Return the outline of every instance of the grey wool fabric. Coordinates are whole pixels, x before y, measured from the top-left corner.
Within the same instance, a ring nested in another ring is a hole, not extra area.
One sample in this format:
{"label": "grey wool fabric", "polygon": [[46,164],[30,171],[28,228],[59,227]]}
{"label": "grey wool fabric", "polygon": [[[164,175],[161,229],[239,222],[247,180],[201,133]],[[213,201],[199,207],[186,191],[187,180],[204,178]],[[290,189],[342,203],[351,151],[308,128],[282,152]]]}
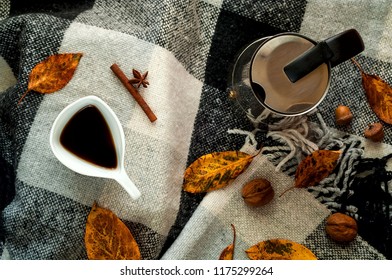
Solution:
{"label": "grey wool fabric", "polygon": [[[84,236],[87,217],[94,202],[114,212],[132,232],[140,248],[142,258],[172,260],[217,259],[224,248],[232,242],[232,223],[237,231],[235,259],[248,259],[245,250],[258,242],[275,238],[283,238],[303,244],[314,252],[318,259],[392,259],[391,190],[387,183],[392,179],[388,164],[392,141],[392,126],[383,122],[385,137],[380,144],[364,138],[364,130],[371,123],[380,121],[367,103],[359,69],[349,60],[333,68],[329,92],[317,109],[305,116],[281,117],[268,114],[250,117],[228,97],[227,87],[230,68],[237,54],[243,47],[256,39],[284,32],[297,32],[318,41],[354,27],[363,37],[365,51],[355,57],[365,71],[379,76],[392,85],[392,11],[390,1],[344,0],[251,1],[211,0],[162,1],[140,0],[70,0],[23,3],[17,0],[0,1],[0,254],[2,259],[87,259]],[[49,143],[50,129],[58,114],[69,104],[87,95],[96,95],[111,107],[119,119],[125,134],[125,170],[143,195],[134,202],[115,180],[80,175],[67,168],[54,156]],[[191,194],[182,189],[184,171],[195,160],[206,154],[232,150],[258,154],[246,170],[226,187],[206,194]],[[27,88],[29,74],[35,65],[52,54],[77,52],[84,53],[72,79],[62,90],[46,95],[31,91],[17,107],[18,101]],[[305,189],[294,189],[279,197],[280,193],[293,185],[295,171],[302,158],[319,149],[342,151],[337,167],[329,176],[316,185]],[[158,118],[153,124],[109,68],[114,63],[118,64],[128,77],[132,77],[132,68],[148,73],[149,87],[138,89]],[[334,212],[346,213],[358,221],[358,237],[348,244],[336,243],[325,234],[325,219]],[[252,208],[243,203],[241,188],[252,179],[261,177],[270,180],[276,194],[273,200],[263,207]],[[336,126],[334,109],[341,104],[349,106],[355,115],[349,126]]]}

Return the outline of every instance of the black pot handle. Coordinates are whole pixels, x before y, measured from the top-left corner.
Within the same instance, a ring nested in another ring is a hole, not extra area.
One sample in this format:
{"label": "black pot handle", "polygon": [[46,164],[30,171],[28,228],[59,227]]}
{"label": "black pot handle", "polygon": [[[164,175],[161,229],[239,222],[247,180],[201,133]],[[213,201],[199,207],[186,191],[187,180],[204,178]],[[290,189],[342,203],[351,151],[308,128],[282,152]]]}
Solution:
{"label": "black pot handle", "polygon": [[323,63],[330,63],[331,67],[333,67],[355,56],[364,50],[364,43],[359,33],[354,29],[349,29],[318,43],[313,47],[308,50],[284,67],[284,71],[291,82],[294,83],[314,70]]}

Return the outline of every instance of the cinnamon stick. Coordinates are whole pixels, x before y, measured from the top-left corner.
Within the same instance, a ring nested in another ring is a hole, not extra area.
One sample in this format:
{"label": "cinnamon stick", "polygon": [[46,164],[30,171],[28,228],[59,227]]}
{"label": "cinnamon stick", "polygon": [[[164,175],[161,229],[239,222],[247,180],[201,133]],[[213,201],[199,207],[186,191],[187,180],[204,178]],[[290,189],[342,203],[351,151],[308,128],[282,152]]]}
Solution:
{"label": "cinnamon stick", "polygon": [[158,119],[157,118],[143,98],[135,87],[134,87],[128,82],[128,78],[126,76],[116,63],[114,64],[110,67],[114,74],[115,74],[125,87],[130,93],[136,101],[141,107],[151,122],[153,122]]}

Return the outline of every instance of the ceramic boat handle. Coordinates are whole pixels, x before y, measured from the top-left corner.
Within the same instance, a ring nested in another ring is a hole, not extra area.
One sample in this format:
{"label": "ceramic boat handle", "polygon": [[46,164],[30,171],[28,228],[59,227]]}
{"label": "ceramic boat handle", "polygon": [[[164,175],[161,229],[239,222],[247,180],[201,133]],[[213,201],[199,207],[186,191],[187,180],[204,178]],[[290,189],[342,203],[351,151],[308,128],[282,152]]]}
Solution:
{"label": "ceramic boat handle", "polygon": [[128,193],[131,197],[131,198],[135,200],[139,198],[141,195],[140,191],[138,189],[128,176],[125,171],[124,168],[115,179]]}

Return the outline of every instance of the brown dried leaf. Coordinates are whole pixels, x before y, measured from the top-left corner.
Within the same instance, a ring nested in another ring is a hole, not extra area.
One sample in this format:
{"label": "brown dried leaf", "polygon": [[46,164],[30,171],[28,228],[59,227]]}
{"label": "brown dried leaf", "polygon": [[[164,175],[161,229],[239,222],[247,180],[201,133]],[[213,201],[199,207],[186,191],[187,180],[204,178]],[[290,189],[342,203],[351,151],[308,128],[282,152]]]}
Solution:
{"label": "brown dried leaf", "polygon": [[302,245],[298,243],[289,240],[283,239],[272,239],[270,240],[262,241],[246,250],[249,259],[254,260],[317,260],[317,258],[309,249]]}
{"label": "brown dried leaf", "polygon": [[352,59],[352,60],[360,70],[362,78],[362,84],[365,91],[368,102],[370,106],[378,118],[389,124],[392,124],[392,87],[383,80],[378,76],[365,73],[359,64],[356,60]]}
{"label": "brown dried leaf", "polygon": [[85,237],[85,244],[87,251],[88,258],[91,260],[140,260],[141,256],[139,248],[131,232],[119,218],[111,211],[107,209],[99,207],[95,202],[87,219]]}
{"label": "brown dried leaf", "polygon": [[52,93],[61,89],[71,80],[82,56],[82,53],[66,53],[62,54],[55,54],[50,56],[36,65],[32,70],[29,75],[28,87],[27,90],[20,99],[18,103],[19,104],[27,94],[27,93],[31,91],[35,91],[42,94],[47,94]]}
{"label": "brown dried leaf", "polygon": [[190,165],[185,171],[184,178],[183,189],[188,192],[193,193],[200,193],[207,192],[222,188],[226,186],[244,171],[251,163],[254,157],[245,153],[237,151],[227,151],[223,152],[216,152],[202,156]]}
{"label": "brown dried leaf", "polygon": [[299,165],[296,171],[295,178],[295,188],[303,188],[315,185],[328,176],[329,176],[336,166],[336,165],[342,151],[321,150],[317,150],[310,155],[305,158]]}
{"label": "brown dried leaf", "polygon": [[322,180],[328,176],[329,176],[336,166],[341,153],[341,151],[321,150],[317,150],[300,162],[297,168],[295,176],[295,182],[294,187],[289,188],[280,195],[281,196],[287,191],[293,188],[304,188],[318,184]]}
{"label": "brown dried leaf", "polygon": [[233,231],[233,243],[226,247],[222,252],[219,258],[219,260],[233,260],[234,256],[235,243],[236,237],[236,233],[235,228],[233,224],[231,224]]}

